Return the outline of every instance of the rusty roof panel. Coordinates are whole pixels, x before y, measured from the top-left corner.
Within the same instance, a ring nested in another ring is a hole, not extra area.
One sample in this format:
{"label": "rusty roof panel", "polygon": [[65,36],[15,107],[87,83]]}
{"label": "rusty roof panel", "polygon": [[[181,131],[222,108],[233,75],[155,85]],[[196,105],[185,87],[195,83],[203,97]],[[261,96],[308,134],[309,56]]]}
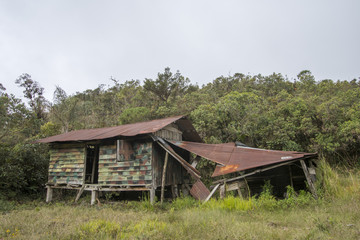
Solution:
{"label": "rusty roof panel", "polygon": [[[143,122],[112,127],[91,129],[77,130],[62,134],[38,140],[37,142],[44,143],[57,142],[80,141],[100,140],[120,136],[135,136],[137,135],[153,133],[176,121],[181,120],[180,125],[185,125],[186,127],[189,123],[192,126],[190,121],[183,116],[176,116],[167,118]],[[194,141],[202,141],[196,131],[191,133],[193,135],[189,135],[187,139]],[[190,130],[194,129],[192,127]]]}
{"label": "rusty roof panel", "polygon": [[172,144],[219,164],[216,168],[212,176],[214,177],[226,174],[245,170],[268,165],[302,158],[307,157],[315,157],[317,154],[288,151],[281,151],[260,149],[247,147],[235,146],[235,143],[217,144],[210,144],[187,142],[179,142],[171,141]]}
{"label": "rusty roof panel", "polygon": [[200,179],[198,179],[191,189],[190,192],[190,193],[195,199],[200,200],[204,200],[209,196],[210,192]]}

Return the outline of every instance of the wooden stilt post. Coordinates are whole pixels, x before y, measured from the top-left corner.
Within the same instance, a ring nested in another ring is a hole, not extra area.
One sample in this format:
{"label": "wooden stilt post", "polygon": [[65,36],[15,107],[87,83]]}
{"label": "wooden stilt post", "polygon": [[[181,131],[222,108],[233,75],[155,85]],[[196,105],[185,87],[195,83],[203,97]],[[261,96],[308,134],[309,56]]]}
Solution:
{"label": "wooden stilt post", "polygon": [[178,197],[178,187],[176,183],[176,180],[175,175],[172,175],[172,180],[173,178],[172,183],[173,183],[171,187],[172,193],[172,197],[173,199]]}
{"label": "wooden stilt post", "polygon": [[148,191],[150,191],[150,202],[152,205],[155,201],[155,188],[152,188]]}
{"label": "wooden stilt post", "polygon": [[310,192],[311,192],[315,199],[319,199],[318,198],[316,191],[315,186],[314,186],[309,173],[306,165],[304,161],[305,160],[300,160],[300,162],[302,166],[302,168],[304,172],[307,182],[308,183]]}
{"label": "wooden stilt post", "polygon": [[166,175],[166,171],[168,160],[168,154],[169,156],[168,152],[166,152],[165,157],[163,169],[162,176],[161,194],[161,198],[160,200],[162,205],[164,199],[164,195],[165,183]]}
{"label": "wooden stilt post", "polygon": [[250,189],[247,181],[245,177],[244,180],[244,182],[246,186],[245,198],[249,199],[251,195]]}
{"label": "wooden stilt post", "polygon": [[292,189],[294,187],[293,184],[292,173],[291,169],[291,165],[288,165],[289,173],[290,182]]}
{"label": "wooden stilt post", "polygon": [[243,196],[241,192],[241,186],[240,182],[237,182],[237,190],[239,197],[243,199]]}
{"label": "wooden stilt post", "polygon": [[225,183],[220,186],[220,191],[219,189],[220,193],[220,197],[221,199],[225,198],[226,194],[226,190],[225,187],[226,189],[226,184]]}
{"label": "wooden stilt post", "polygon": [[98,191],[96,190],[92,190],[91,193],[91,205],[94,205],[96,201],[96,199],[98,196]]}
{"label": "wooden stilt post", "polygon": [[53,188],[50,187],[52,186],[47,186],[47,190],[46,201],[48,203],[52,201],[53,192]]}

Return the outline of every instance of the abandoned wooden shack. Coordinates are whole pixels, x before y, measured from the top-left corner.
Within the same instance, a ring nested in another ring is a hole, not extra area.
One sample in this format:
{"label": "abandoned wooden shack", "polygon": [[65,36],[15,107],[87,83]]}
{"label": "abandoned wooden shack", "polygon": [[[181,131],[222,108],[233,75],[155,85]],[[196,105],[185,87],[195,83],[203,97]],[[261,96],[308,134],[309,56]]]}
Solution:
{"label": "abandoned wooden shack", "polygon": [[91,204],[95,203],[98,193],[102,191],[150,191],[150,202],[154,201],[156,192],[161,186],[161,199],[163,199],[165,189],[170,187],[174,195],[178,195],[178,188],[189,188],[190,178],[200,179],[200,173],[189,164],[189,153],[185,151],[175,151],[162,139],[178,141],[185,140],[195,142],[201,142],[202,140],[188,119],[182,115],[163,119],[105,128],[78,130],[38,140],[39,143],[50,143],[50,160],[46,201],[51,202],[54,189],[73,189],[78,191],[76,202],[84,191],[91,191]]}
{"label": "abandoned wooden shack", "polygon": [[[149,191],[151,203],[155,200],[155,194],[159,195],[162,202],[166,191],[171,192],[173,197],[178,196],[180,188],[183,193],[189,193],[196,199],[206,201],[211,198],[216,191],[220,190],[220,197],[224,197],[227,191],[236,191],[242,197],[260,193],[265,181],[270,181],[276,196],[283,197],[287,186],[292,186],[296,191],[308,187],[312,194],[317,197],[314,185],[315,178],[315,162],[316,154],[298,152],[269,150],[253,148],[237,143],[213,144],[204,144],[190,121],[184,116],[176,116],[162,119],[105,128],[78,130],[38,140],[41,143],[49,143],[51,148],[46,202],[52,201],[53,189],[73,189],[78,191],[76,202],[84,191],[91,191],[91,204],[95,203],[99,192]],[[201,157],[211,161],[217,164],[212,177],[216,178],[211,192],[202,182],[200,174],[196,167]]]}

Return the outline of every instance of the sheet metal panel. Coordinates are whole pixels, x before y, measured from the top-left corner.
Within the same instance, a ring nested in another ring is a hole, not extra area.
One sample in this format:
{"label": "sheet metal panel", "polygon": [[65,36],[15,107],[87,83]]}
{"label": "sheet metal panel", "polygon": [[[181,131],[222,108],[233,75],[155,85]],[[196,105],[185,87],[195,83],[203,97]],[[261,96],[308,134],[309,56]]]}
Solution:
{"label": "sheet metal panel", "polygon": [[291,151],[283,151],[269,150],[245,147],[239,147],[235,146],[235,143],[217,144],[209,144],[189,142],[184,141],[180,142],[170,141],[170,143],[219,164],[212,175],[213,177],[235,172],[259,167],[277,163],[284,162],[296,159],[300,159],[306,157],[316,157],[317,154]]}
{"label": "sheet metal panel", "polygon": [[167,118],[131,124],[127,124],[119,126],[112,127],[91,129],[77,130],[62,134],[38,140],[37,142],[42,143],[61,142],[80,141],[84,141],[97,140],[111,138],[118,136],[124,136],[128,137],[137,135],[153,133],[159,130],[176,121],[181,120],[178,124],[182,131],[185,130],[184,132],[185,140],[197,141],[201,141],[201,139],[197,133],[189,120],[184,116],[176,116]]}
{"label": "sheet metal panel", "polygon": [[190,192],[190,193],[195,199],[203,201],[209,196],[210,192],[200,179],[198,179],[191,189]]}

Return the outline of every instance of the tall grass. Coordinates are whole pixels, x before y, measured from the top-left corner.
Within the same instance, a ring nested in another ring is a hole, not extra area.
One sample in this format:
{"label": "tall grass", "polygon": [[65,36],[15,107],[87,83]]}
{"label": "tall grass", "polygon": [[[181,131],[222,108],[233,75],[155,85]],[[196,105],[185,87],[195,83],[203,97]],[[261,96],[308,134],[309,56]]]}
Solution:
{"label": "tall grass", "polygon": [[190,197],[178,198],[171,203],[167,202],[162,205],[158,202],[152,205],[146,197],[141,201],[106,203],[90,207],[88,199],[82,201],[78,204],[72,204],[73,200],[67,202],[55,202],[48,204],[41,202],[30,202],[26,204],[17,204],[2,202],[2,214],[0,214],[0,239],[150,239],[340,239],[360,239],[360,226],[359,171],[347,172],[339,168],[333,169],[323,161],[319,165],[318,178],[318,188],[321,192],[322,200],[316,200],[306,191],[295,192],[291,187],[287,188],[287,198],[278,200],[272,195],[270,183],[264,184],[264,191],[259,196],[248,199],[243,199],[230,195],[223,199],[212,199],[205,204]]}
{"label": "tall grass", "polygon": [[323,198],[328,199],[340,198],[342,199],[351,198],[355,196],[360,196],[360,173],[358,169],[349,169],[342,167],[332,167],[323,159],[319,162],[317,178],[318,176],[317,188]]}

